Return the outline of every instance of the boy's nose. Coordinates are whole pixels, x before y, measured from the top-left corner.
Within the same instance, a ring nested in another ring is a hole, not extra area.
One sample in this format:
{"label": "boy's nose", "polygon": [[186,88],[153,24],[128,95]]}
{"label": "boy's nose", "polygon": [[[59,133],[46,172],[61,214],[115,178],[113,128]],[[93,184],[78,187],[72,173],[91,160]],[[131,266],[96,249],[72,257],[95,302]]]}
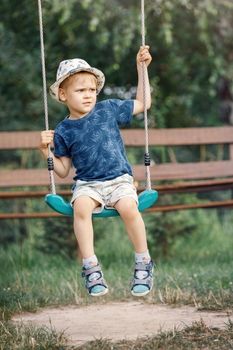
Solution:
{"label": "boy's nose", "polygon": [[85,89],[85,97],[90,97],[91,96],[91,92],[88,88],[86,91]]}

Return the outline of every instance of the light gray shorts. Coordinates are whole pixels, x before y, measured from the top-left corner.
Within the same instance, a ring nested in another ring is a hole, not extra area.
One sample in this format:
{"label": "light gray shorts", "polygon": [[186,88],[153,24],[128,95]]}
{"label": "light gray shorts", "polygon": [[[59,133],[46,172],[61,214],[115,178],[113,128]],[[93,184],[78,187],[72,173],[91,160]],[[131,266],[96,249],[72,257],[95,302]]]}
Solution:
{"label": "light gray shorts", "polygon": [[99,213],[105,208],[112,209],[116,203],[116,202],[125,197],[132,197],[138,205],[138,200],[136,188],[133,182],[133,177],[127,174],[125,174],[112,180],[102,181],[87,181],[77,180],[76,183],[71,201],[71,206],[77,198],[81,196],[87,196],[92,198],[100,203],[100,207],[95,208],[94,213]]}

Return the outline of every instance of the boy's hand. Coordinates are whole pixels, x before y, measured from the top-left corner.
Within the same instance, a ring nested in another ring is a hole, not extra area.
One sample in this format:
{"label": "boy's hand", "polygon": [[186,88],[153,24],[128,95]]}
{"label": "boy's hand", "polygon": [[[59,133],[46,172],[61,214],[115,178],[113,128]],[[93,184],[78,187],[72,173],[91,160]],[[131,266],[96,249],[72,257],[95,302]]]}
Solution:
{"label": "boy's hand", "polygon": [[144,63],[145,61],[146,66],[148,67],[152,60],[152,56],[150,54],[149,50],[149,46],[147,45],[143,46],[141,46],[137,54],[136,61],[137,61],[137,65],[141,65],[143,61]]}
{"label": "boy's hand", "polygon": [[40,147],[38,148],[43,149],[47,149],[49,144],[51,144],[53,140],[54,136],[54,130],[46,130],[41,132],[41,140]]}

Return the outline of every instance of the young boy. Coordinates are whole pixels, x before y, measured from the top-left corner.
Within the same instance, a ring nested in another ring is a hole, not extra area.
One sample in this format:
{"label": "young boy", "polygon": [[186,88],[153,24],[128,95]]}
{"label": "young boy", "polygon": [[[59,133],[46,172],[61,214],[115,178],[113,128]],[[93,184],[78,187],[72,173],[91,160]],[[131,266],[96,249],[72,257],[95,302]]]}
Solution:
{"label": "young boy", "polygon": [[[50,88],[50,93],[58,102],[66,104],[70,113],[63,121],[59,123],[55,130],[43,131],[41,135],[41,142],[40,149],[46,159],[48,155],[48,145],[54,140],[54,171],[62,178],[67,176],[72,163],[76,171],[75,179],[76,183],[71,201],[74,211],[74,230],[81,253],[83,265],[83,271],[82,275],[85,279],[85,285],[89,294],[93,296],[105,295],[108,291],[108,287],[103,277],[102,271],[94,251],[92,213],[101,211],[104,207],[109,208],[114,207],[119,213],[125,225],[127,233],[135,251],[135,267],[131,289],[132,296],[144,296],[151,291],[153,283],[153,263],[149,255],[144,222],[138,209],[138,200],[133,181],[131,167],[127,159],[122,139],[120,135],[119,125],[130,123],[132,116],[144,111],[143,98],[143,74],[142,65],[144,61],[147,67],[152,60],[148,45],[140,48],[136,58],[138,77],[136,100],[125,100],[111,99],[103,101],[97,103],[97,95],[103,87],[105,79],[104,74],[99,70],[90,66],[86,61],[79,59],[64,60],[60,63],[57,73],[57,80]],[[148,75],[146,71],[145,84],[147,101],[145,107],[149,110],[151,103],[151,96]]]}

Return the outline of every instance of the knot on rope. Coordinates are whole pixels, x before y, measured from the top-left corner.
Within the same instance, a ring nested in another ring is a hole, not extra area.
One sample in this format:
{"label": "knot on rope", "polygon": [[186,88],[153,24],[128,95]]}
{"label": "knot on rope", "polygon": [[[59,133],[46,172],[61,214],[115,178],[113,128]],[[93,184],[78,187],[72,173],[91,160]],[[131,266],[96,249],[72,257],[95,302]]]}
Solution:
{"label": "knot on rope", "polygon": [[149,152],[146,152],[144,155],[144,165],[146,166],[150,166],[150,156]]}
{"label": "knot on rope", "polygon": [[52,157],[48,157],[47,160],[48,169],[49,171],[53,171],[54,169],[54,165],[53,158]]}

